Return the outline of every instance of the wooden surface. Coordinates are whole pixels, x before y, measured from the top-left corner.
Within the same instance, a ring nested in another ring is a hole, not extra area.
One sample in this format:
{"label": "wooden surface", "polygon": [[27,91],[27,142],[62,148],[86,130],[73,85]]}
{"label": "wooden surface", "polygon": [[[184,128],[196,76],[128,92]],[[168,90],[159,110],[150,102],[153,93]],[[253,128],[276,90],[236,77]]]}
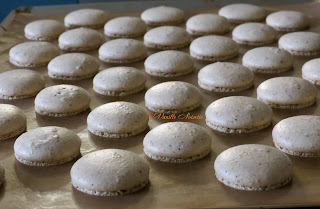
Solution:
{"label": "wooden surface", "polygon": [[[260,192],[248,192],[231,189],[219,183],[214,174],[213,164],[217,155],[227,148],[241,144],[254,143],[272,145],[271,130],[277,122],[290,116],[306,114],[320,115],[319,97],[315,105],[301,110],[274,110],[272,126],[262,131],[255,133],[243,135],[224,135],[211,131],[205,124],[204,119],[198,120],[184,120],[202,125],[208,129],[212,136],[212,151],[210,155],[196,162],[184,164],[166,164],[147,159],[142,150],[142,140],[147,131],[137,136],[119,140],[108,140],[88,134],[86,127],[86,118],[89,111],[71,117],[61,118],[53,118],[36,115],[34,111],[34,97],[10,102],[2,100],[0,102],[13,104],[23,109],[27,116],[29,130],[38,127],[51,125],[64,126],[78,133],[82,141],[81,151],[82,155],[104,148],[119,148],[136,152],[150,162],[150,184],[144,189],[134,194],[120,197],[97,197],[86,195],[72,188],[70,181],[70,169],[74,161],[63,165],[43,168],[26,166],[16,161],[13,152],[13,146],[15,139],[0,141],[0,161],[6,169],[6,178],[5,185],[0,188],[0,209],[16,209],[53,208],[58,209],[75,208],[92,209],[101,208],[193,208],[260,207],[287,207],[320,205],[320,159],[313,159],[294,157],[290,156],[294,165],[294,175],[292,183],[282,188],[270,191]],[[48,18],[63,20],[64,15],[18,13],[5,32],[0,38],[0,72],[17,68],[9,63],[8,58],[9,49],[16,44],[26,41],[23,34],[23,29],[26,23],[34,20]],[[92,91],[92,79],[74,82],[65,82],[52,80],[48,77],[46,66],[33,69],[44,75],[47,86],[64,83],[74,84],[86,88],[92,95],[91,109],[108,102],[122,100],[136,103],[144,106],[144,98],[145,90],[135,95],[120,98],[99,96]],[[196,115],[203,115],[206,108],[210,103],[222,97],[233,95],[239,95],[256,97],[256,88],[263,81],[274,76],[269,75],[255,74],[254,87],[242,92],[229,94],[215,94],[201,90],[204,98],[201,107],[189,113]],[[320,4],[316,3],[305,4],[274,6],[267,7],[271,10],[280,9],[293,9],[302,11],[314,17],[310,30],[320,32]],[[190,75],[169,79],[156,78],[148,76],[147,88],[164,81],[173,80],[179,80],[188,82],[197,86],[197,72],[206,64],[196,62],[194,71]],[[301,77],[301,66],[311,58],[301,58],[295,57],[293,70],[278,75]],[[188,17],[195,14],[207,12],[212,12],[216,13],[218,8],[185,11]],[[241,63],[242,56],[250,47],[241,47],[239,56],[229,61]],[[150,129],[168,120],[151,119],[149,123]],[[139,13],[112,13],[112,16],[130,15],[139,16]],[[143,61],[129,66],[136,67],[143,70]],[[101,62],[101,70],[111,67]],[[88,53],[97,57],[97,49]],[[189,51],[186,47],[183,51]]]}

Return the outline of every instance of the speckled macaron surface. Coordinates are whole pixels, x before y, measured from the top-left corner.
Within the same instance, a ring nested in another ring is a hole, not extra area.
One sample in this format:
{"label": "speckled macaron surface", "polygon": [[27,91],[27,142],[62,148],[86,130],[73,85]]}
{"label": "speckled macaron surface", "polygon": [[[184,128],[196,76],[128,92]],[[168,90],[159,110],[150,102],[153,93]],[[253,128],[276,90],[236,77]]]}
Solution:
{"label": "speckled macaron surface", "polygon": [[147,25],[152,26],[171,25],[176,25],[182,23],[184,20],[184,11],[180,9],[172,7],[164,6],[160,6],[156,7],[150,8],[141,13],[141,18]]}
{"label": "speckled macaron surface", "polygon": [[238,47],[237,43],[230,38],[221,36],[213,35],[208,35],[210,36],[206,36],[200,37],[198,38],[193,41],[192,42],[190,46],[190,55],[194,58],[199,60],[213,62],[226,60],[237,56],[239,47]]}
{"label": "speckled macaron surface", "polygon": [[158,52],[149,56],[146,60],[144,64],[146,72],[151,75],[155,76],[164,77],[173,77],[178,76],[185,75],[192,72],[194,64],[191,56],[188,54],[184,52],[171,50],[166,50],[168,51],[164,51]]}
{"label": "speckled macaron surface", "polygon": [[312,83],[318,85],[320,85],[320,60],[318,57],[317,59],[313,59],[305,63],[302,67],[302,77]]}
{"label": "speckled macaron surface", "polygon": [[1,164],[0,167],[0,186],[4,183],[5,177],[5,170],[3,166]]}
{"label": "speckled macaron surface", "polygon": [[1,73],[0,76],[0,99],[10,100],[17,99],[21,99],[35,96],[35,95],[45,87],[45,81],[42,75],[34,71],[26,69],[14,69]]}
{"label": "speckled macaron surface", "polygon": [[277,39],[277,31],[271,27],[265,24],[261,23],[245,23],[236,27],[232,32],[232,36],[233,40],[240,44],[249,45],[264,45],[272,43],[276,41]]}
{"label": "speckled macaron surface", "polygon": [[86,110],[89,108],[90,98],[90,94],[84,89],[80,87],[72,85],[67,85],[63,84],[61,85],[57,85],[48,87],[39,92],[35,99],[35,110],[38,114],[43,115],[55,117],[69,116],[77,114]]}
{"label": "speckled macaron surface", "polygon": [[266,21],[267,24],[275,29],[279,31],[286,32],[290,32],[302,30],[308,27],[309,25],[309,20],[307,16],[301,12],[295,11],[279,11],[271,14],[267,16]]}
{"label": "speckled macaron surface", "polygon": [[137,17],[128,16],[124,16],[122,17],[118,17],[111,20],[106,23],[104,27],[104,32],[108,37],[117,38],[131,38],[138,37],[144,35],[147,29],[146,25],[141,19]]}
{"label": "speckled macaron surface", "polygon": [[42,127],[30,130],[17,138],[14,145],[14,150],[16,159],[20,162],[27,165],[34,166],[46,166],[59,165],[70,161],[80,155],[80,149],[81,141],[78,135],[74,132],[66,128],[53,126],[46,127]]}
{"label": "speckled macaron surface", "polygon": [[219,15],[227,18],[230,22],[238,24],[240,23],[249,22],[260,22],[264,20],[267,15],[267,14],[266,10],[261,7],[255,5],[249,4],[240,3],[236,4],[232,4],[222,7],[219,11]]}
{"label": "speckled macaron surface", "polygon": [[317,94],[317,90],[315,86],[309,82],[301,78],[295,77],[279,77],[275,78],[272,78],[265,81],[260,84],[257,89],[257,98],[262,101],[275,108],[288,109],[293,109],[302,108],[310,106],[315,103],[316,98]]}
{"label": "speckled macaron surface", "polygon": [[148,127],[148,123],[147,110],[144,108],[136,104],[128,102],[112,102],[100,106],[96,108],[89,114],[87,119],[88,129],[92,134],[104,137],[111,138],[121,138],[136,135],[144,131]]}
{"label": "speckled macaron surface", "polygon": [[135,153],[129,151],[117,149],[106,149],[97,151],[88,154],[79,159],[71,168],[71,178],[72,184],[77,190],[91,195],[102,196],[115,196],[128,194],[140,190],[148,184],[149,180],[149,165],[145,160]]}
{"label": "speckled macaron surface", "polygon": [[69,13],[64,19],[65,26],[68,28],[86,27],[89,28],[99,28],[103,26],[107,21],[108,17],[107,13],[102,10],[96,9],[80,9]]}
{"label": "speckled macaron surface", "polygon": [[83,53],[69,53],[58,56],[49,62],[48,66],[48,74],[51,78],[65,80],[79,80],[93,77],[96,73],[97,75],[100,65],[98,61],[98,60],[91,56]]}
{"label": "speckled macaron surface", "polygon": [[271,124],[272,118],[273,113],[270,107],[264,103],[254,98],[241,96],[231,96],[219,99],[210,104],[207,108],[205,113],[206,119],[206,124],[214,130],[225,133],[246,133],[258,131],[263,129],[267,127]]}
{"label": "speckled macaron surface", "polygon": [[147,56],[147,49],[142,42],[137,40],[132,39],[128,39],[120,38],[122,39],[117,39],[109,41],[103,44],[99,49],[99,59],[105,62],[110,63],[131,63],[139,61],[145,59]]}
{"label": "speckled macaron surface", "polygon": [[26,117],[23,111],[19,108],[13,105],[7,104],[0,104],[0,140],[8,139],[19,135],[26,130],[27,125],[26,122]]}
{"label": "speckled macaron surface", "polygon": [[215,174],[218,180],[224,184],[235,189],[250,191],[259,191],[275,189],[283,186],[287,184],[291,181],[293,173],[292,168],[292,162],[288,156],[275,148],[270,146],[254,144],[247,144],[233,147],[226,150],[219,154],[214,163]]}
{"label": "speckled macaron surface", "polygon": [[313,32],[292,32],[294,33],[289,33],[281,37],[278,42],[279,48],[287,51],[294,55],[299,56],[311,56],[318,55],[320,52],[320,34]]}
{"label": "speckled macaron surface", "polygon": [[254,75],[249,69],[241,65],[236,63],[226,62],[215,62],[217,63],[210,64],[204,67],[199,71],[198,76],[198,83],[200,87],[209,91],[216,92],[235,92],[244,90],[250,88],[253,84]]}
{"label": "speckled macaron surface", "polygon": [[293,56],[288,52],[282,49],[281,49],[274,47],[259,47],[250,50],[245,53],[242,59],[242,64],[256,73],[279,73],[287,71],[293,68]]}
{"label": "speckled macaron surface", "polygon": [[38,20],[31,22],[26,25],[24,29],[25,37],[29,39],[30,40],[36,40],[40,41],[49,40],[53,40],[58,38],[60,34],[64,32],[65,30],[64,24],[56,20],[51,20],[47,19],[45,20]]}
{"label": "speckled macaron surface", "polygon": [[169,82],[164,82],[156,85],[152,87],[146,92],[145,97],[145,104],[147,108],[151,111],[155,112],[168,113],[166,114],[186,112],[193,110],[200,106],[202,98],[200,92],[198,88],[191,84],[185,82],[175,81],[171,81]]}
{"label": "speckled macaron surface", "polygon": [[59,47],[63,50],[73,52],[87,51],[99,48],[104,41],[104,38],[102,34],[95,30],[88,28],[75,28],[77,29],[72,29],[65,32],[60,35],[58,40],[59,42]]}
{"label": "speckled macaron surface", "polygon": [[215,34],[222,34],[227,33],[230,29],[230,25],[227,19],[224,17],[215,14],[211,14],[207,13],[209,14],[200,14],[190,17],[186,23],[186,29],[189,34],[196,36],[208,35]]}
{"label": "speckled macaron surface", "polygon": [[9,53],[10,61],[13,64],[20,67],[34,67],[46,65],[50,62],[50,60],[59,55],[59,49],[54,45],[48,42],[25,42],[16,45],[10,49]]}
{"label": "speckled macaron surface", "polygon": [[184,122],[169,122],[160,125],[148,132],[143,141],[144,151],[147,156],[152,159],[157,160],[164,162],[175,163],[183,163],[195,161],[200,159],[206,156],[211,150],[211,137],[209,133],[202,127],[198,125],[192,123]]}
{"label": "speckled macaron surface", "polygon": [[93,88],[95,92],[102,95],[111,96],[125,96],[130,95],[136,93],[145,89],[145,84],[147,80],[143,72],[142,71],[132,67],[112,67],[114,68],[109,68],[99,72],[93,79]]}
{"label": "speckled macaron surface", "polygon": [[298,116],[290,117],[280,121],[274,128],[272,132],[273,141],[276,147],[283,152],[292,155],[304,157],[320,157],[320,116],[310,115],[302,115]]}
{"label": "speckled macaron surface", "polygon": [[144,36],[144,43],[148,48],[161,49],[159,50],[172,49],[176,49],[185,47],[190,44],[191,38],[190,36],[184,28],[182,28],[174,26],[162,26],[149,30]]}

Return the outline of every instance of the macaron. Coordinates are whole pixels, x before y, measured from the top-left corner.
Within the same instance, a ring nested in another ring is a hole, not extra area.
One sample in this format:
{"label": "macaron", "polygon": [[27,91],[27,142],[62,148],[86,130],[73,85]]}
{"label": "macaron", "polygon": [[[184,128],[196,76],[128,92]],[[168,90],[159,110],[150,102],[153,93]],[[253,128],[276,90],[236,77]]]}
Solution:
{"label": "macaron", "polygon": [[19,135],[25,131],[26,131],[27,125],[26,121],[26,117],[22,109],[19,108],[13,105],[7,104],[0,104],[0,140],[8,139]]}
{"label": "macaron", "polygon": [[266,104],[254,98],[241,96],[232,96],[219,99],[210,104],[207,108],[205,112],[206,120],[207,125],[214,130],[225,133],[246,133],[255,132],[263,129],[267,127],[271,124],[273,112],[271,108]]}
{"label": "macaron", "polygon": [[80,155],[80,149],[81,141],[78,135],[74,132],[66,128],[53,126],[49,126],[47,127],[42,127],[30,130],[23,134],[17,138],[14,144],[14,150],[16,159],[20,162],[27,165],[32,166],[50,166],[63,164],[72,160]]}
{"label": "macaron", "polygon": [[5,177],[5,170],[3,166],[1,164],[0,167],[0,186],[4,183]]}
{"label": "macaron", "polygon": [[267,16],[266,21],[267,24],[275,29],[275,30],[283,32],[290,32],[297,31],[305,29],[310,26],[309,25],[309,20],[307,16],[304,13],[296,11],[277,11]]}
{"label": "macaron", "polygon": [[304,108],[310,106],[316,102],[317,91],[316,87],[309,82],[301,78],[295,77],[275,77],[277,78],[272,78],[265,81],[260,84],[257,89],[257,98],[262,101],[266,103],[270,106],[274,108],[287,109],[293,109]]}
{"label": "macaron", "polygon": [[88,28],[75,28],[77,29],[72,29],[65,32],[60,35],[58,40],[59,42],[59,47],[63,50],[71,52],[76,52],[87,51],[99,48],[102,44],[104,42],[104,38],[102,34],[95,30]]}
{"label": "macaron", "polygon": [[189,45],[191,40],[190,36],[184,28],[182,28],[174,26],[162,26],[160,27],[154,28],[148,31],[144,36],[144,44],[149,48],[157,49],[161,50],[170,49],[177,49],[185,47]]}
{"label": "macaron", "polygon": [[120,63],[120,64],[137,62],[142,60],[146,58],[147,56],[147,49],[142,42],[137,40],[131,39],[124,39],[120,38],[122,39],[117,39],[109,41],[103,44],[99,49],[99,59],[105,62],[110,63]]}
{"label": "macaron", "polygon": [[205,36],[197,38],[198,39],[193,40],[190,46],[190,55],[194,58],[198,60],[205,61],[213,62],[226,60],[237,56],[239,47],[238,47],[237,43],[230,38],[221,36],[213,35],[208,35],[210,36]]}
{"label": "macaron", "polygon": [[98,28],[103,27],[103,25],[107,22],[108,16],[106,12],[102,10],[96,9],[79,9],[68,13],[64,19],[64,23],[67,28],[87,27],[88,28]]}
{"label": "macaron", "polygon": [[318,55],[320,52],[320,34],[313,32],[292,32],[294,33],[289,33],[281,37],[278,42],[279,48],[287,51],[294,55],[299,56],[311,56]]}
{"label": "macaron", "polygon": [[145,85],[147,80],[143,72],[142,71],[132,67],[112,67],[114,68],[109,68],[99,72],[93,79],[93,88],[95,92],[102,95],[111,96],[125,96],[134,94],[141,91],[145,89]]}
{"label": "macaron", "polygon": [[199,107],[201,104],[202,99],[201,94],[197,87],[191,84],[185,82],[177,81],[171,81],[169,82],[164,82],[156,85],[152,87],[146,92],[145,97],[145,104],[148,109],[153,112],[157,112],[169,114],[173,114],[191,111]]}
{"label": "macaron", "polygon": [[71,179],[73,187],[82,192],[90,195],[101,196],[113,196],[124,195],[138,191],[147,185],[149,181],[149,166],[147,162],[137,154],[129,151],[117,149],[105,149],[103,150],[95,151],[85,155],[74,164],[71,169]]}
{"label": "macaron", "polygon": [[265,9],[261,7],[254,5],[250,4],[239,3],[235,4],[230,4],[221,8],[218,13],[219,15],[224,17],[228,19],[231,23],[239,24],[247,22],[260,22],[264,21],[267,15],[267,13]]}
{"label": "macaron", "polygon": [[172,25],[177,25],[183,22],[184,20],[184,11],[180,9],[172,7],[164,6],[160,6],[156,7],[150,8],[141,13],[141,18],[147,25],[152,26]]}
{"label": "macaron", "polygon": [[224,17],[214,14],[206,13],[208,14],[200,14],[190,17],[186,23],[186,29],[189,34],[195,36],[200,36],[216,34],[224,34],[230,31],[230,25],[228,20]]}
{"label": "macaron", "polygon": [[81,53],[68,53],[59,56],[50,61],[48,65],[48,76],[54,79],[67,80],[80,80],[84,79],[91,78],[96,74],[97,74],[100,66],[98,60],[91,56],[87,54]]}
{"label": "macaron", "polygon": [[242,63],[243,65],[251,70],[256,73],[263,73],[267,74],[272,73],[279,73],[287,71],[293,68],[293,56],[288,52],[282,49],[281,49],[274,47],[260,47],[249,50],[245,53],[242,59]]}
{"label": "macaron", "polygon": [[210,64],[204,67],[199,71],[198,76],[198,83],[200,87],[206,90],[214,92],[236,92],[244,90],[250,88],[253,84],[254,76],[252,72],[247,68],[241,65],[236,63],[226,62],[215,62],[217,63]]}
{"label": "macaron", "polygon": [[35,96],[40,91],[45,87],[45,81],[42,75],[34,71],[26,69],[14,69],[1,73],[0,76],[0,99],[10,100],[17,99],[21,99]]}
{"label": "macaron", "polygon": [[216,177],[220,182],[229,187],[236,189],[250,191],[259,191],[276,189],[289,183],[292,179],[293,173],[292,162],[287,155],[270,146],[254,144],[246,144],[233,147],[226,150],[219,154],[214,163],[214,168]]}
{"label": "macaron", "polygon": [[305,157],[320,157],[320,129],[319,131],[320,123],[320,116],[310,115],[301,115],[287,118],[280,121],[273,129],[272,133],[273,141],[276,147],[281,151],[288,154],[296,156]]}
{"label": "macaron", "polygon": [[35,67],[47,65],[52,59],[60,54],[59,49],[54,45],[48,42],[37,42],[33,41],[35,42],[26,42],[18,44],[11,48],[9,52],[9,61],[13,64],[20,67]]}
{"label": "macaron", "polygon": [[173,163],[185,163],[195,161],[200,159],[204,157],[210,153],[211,149],[211,137],[209,133],[202,127],[198,125],[192,123],[184,122],[169,122],[160,125],[154,128],[148,132],[143,141],[144,152],[149,158],[160,161],[164,162]]}
{"label": "macaron", "polygon": [[71,116],[83,112],[89,108],[90,100],[90,94],[84,89],[80,87],[72,85],[67,85],[63,84],[61,85],[57,85],[48,87],[39,92],[35,99],[35,110],[38,114],[43,115],[55,117]]}
{"label": "macaron", "polygon": [[122,138],[131,136],[136,135],[142,132],[148,128],[148,123],[147,110],[144,108],[136,104],[128,102],[112,102],[100,106],[91,111],[87,119],[87,125],[88,131],[95,135],[103,137],[112,138]]}
{"label": "macaron", "polygon": [[31,22],[26,25],[24,29],[25,37],[30,40],[42,41],[53,40],[58,38],[60,34],[64,32],[65,30],[64,24],[56,20],[44,19],[46,20],[38,20]]}
{"label": "macaron", "polygon": [[236,27],[232,32],[232,36],[233,40],[237,42],[238,44],[249,45],[264,45],[272,43],[276,41],[277,39],[277,31],[271,27],[265,24],[261,23],[245,23]]}
{"label": "macaron", "polygon": [[104,28],[104,32],[108,37],[115,38],[132,38],[141,36],[145,34],[147,30],[147,26],[146,25],[140,18],[131,16],[125,16],[121,17],[118,17],[110,20],[105,24]]}
{"label": "macaron", "polygon": [[168,50],[166,51],[162,51],[151,55],[146,59],[144,64],[146,73],[147,73],[153,76],[164,77],[172,77],[184,75],[191,73],[193,69],[194,64],[191,56],[188,54],[184,52],[172,50]]}
{"label": "macaron", "polygon": [[303,78],[316,85],[320,85],[320,58],[316,58],[318,59],[313,59],[305,63],[302,67],[302,78]]}

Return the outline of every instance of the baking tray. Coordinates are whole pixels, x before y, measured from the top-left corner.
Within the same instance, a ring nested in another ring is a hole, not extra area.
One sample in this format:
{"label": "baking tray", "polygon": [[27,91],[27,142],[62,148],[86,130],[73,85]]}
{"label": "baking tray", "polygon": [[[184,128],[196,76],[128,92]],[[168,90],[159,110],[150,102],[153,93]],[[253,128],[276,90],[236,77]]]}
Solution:
{"label": "baking tray", "polygon": [[[252,192],[240,191],[229,188],[218,182],[214,174],[213,164],[217,155],[227,148],[242,144],[253,143],[273,145],[271,135],[272,128],[276,123],[285,118],[296,115],[309,114],[320,115],[319,97],[315,105],[301,110],[282,110],[274,109],[274,113],[272,125],[266,129],[255,133],[242,135],[223,135],[210,130],[205,124],[204,119],[184,120],[177,120],[192,122],[207,128],[212,136],[212,151],[210,155],[198,161],[184,164],[172,164],[157,162],[149,159],[143,154],[142,141],[146,131],[136,136],[125,139],[115,140],[109,140],[89,135],[86,126],[86,118],[89,111],[74,116],[62,118],[53,118],[36,115],[34,111],[34,98],[11,101],[0,100],[0,102],[13,104],[23,109],[27,116],[28,130],[43,126],[54,125],[66,127],[78,133],[82,141],[81,151],[82,155],[97,150],[107,148],[118,148],[132,151],[147,159],[150,165],[150,184],[144,189],[134,194],[117,197],[95,197],[79,192],[72,187],[69,173],[74,161],[60,166],[44,167],[31,167],[23,165],[15,160],[13,150],[14,139],[0,141],[0,161],[6,169],[5,179],[5,185],[0,188],[0,209],[13,209],[22,208],[26,209],[45,208],[63,209],[74,208],[92,209],[103,208],[246,208],[296,207],[320,206],[320,160],[290,156],[294,165],[294,176],[291,184],[275,190],[260,192]],[[39,19],[50,18],[62,21],[66,13],[72,10],[86,7],[101,8],[109,11],[111,16],[131,15],[138,16],[142,10],[155,5],[164,4],[185,8],[187,18],[197,13],[211,12],[216,13],[219,7],[236,1],[188,1],[109,3],[100,4],[23,8],[17,11],[12,12],[2,24],[2,35],[0,39],[0,72],[17,68],[9,63],[8,58],[9,49],[16,44],[25,41],[23,30],[26,23]],[[115,97],[103,97],[94,93],[92,89],[92,79],[70,82],[55,81],[48,77],[46,66],[33,69],[45,76],[46,86],[64,83],[78,85],[88,90],[92,96],[91,109],[108,102],[122,100],[136,103],[144,106],[144,91],[134,95],[119,98]],[[313,16],[310,30],[320,32],[320,4],[316,2],[288,1],[273,1],[249,1],[258,4],[265,5],[270,11],[278,9],[292,9],[301,11]],[[205,108],[215,100],[226,96],[237,95],[256,97],[256,88],[261,82],[274,76],[269,75],[255,74],[254,87],[240,93],[212,93],[202,90],[203,100],[201,107],[189,113],[204,116]],[[157,78],[148,76],[147,88],[164,81],[173,80],[179,80],[188,82],[197,86],[197,74],[199,70],[205,63],[196,62],[194,72],[188,75],[172,79]],[[311,58],[303,58],[295,57],[294,62],[294,70],[278,75],[285,76],[296,76],[301,77],[301,66]],[[160,124],[171,120],[163,120],[152,118],[149,123],[150,129]],[[240,47],[240,56],[229,61],[241,63],[242,55],[251,47]],[[143,70],[143,61],[129,65]],[[101,62],[101,70],[111,66]],[[97,57],[97,49],[88,53]],[[183,51],[189,51],[186,47]]]}

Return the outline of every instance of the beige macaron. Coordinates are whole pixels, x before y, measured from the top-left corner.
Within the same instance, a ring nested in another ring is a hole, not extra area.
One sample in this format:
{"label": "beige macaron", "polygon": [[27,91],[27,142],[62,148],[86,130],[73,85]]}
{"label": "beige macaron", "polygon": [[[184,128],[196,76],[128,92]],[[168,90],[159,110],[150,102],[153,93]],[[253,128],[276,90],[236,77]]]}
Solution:
{"label": "beige macaron", "polygon": [[0,104],[0,140],[8,139],[19,135],[25,131],[27,126],[26,117],[22,109],[19,108],[13,105],[7,104]]}
{"label": "beige macaron", "polygon": [[214,92],[236,92],[244,90],[250,88],[253,84],[254,76],[252,72],[247,68],[241,65],[236,63],[226,62],[217,62],[206,66],[201,69],[198,74],[198,83],[200,87],[206,90]]}
{"label": "beige macaron", "polygon": [[267,127],[271,124],[273,112],[271,108],[266,104],[254,98],[241,96],[232,96],[219,99],[210,104],[207,108],[205,112],[206,120],[207,125],[214,130],[225,133],[246,133],[258,131],[263,129]]}
{"label": "beige macaron", "polygon": [[221,36],[213,35],[208,35],[210,36],[206,36],[200,37],[198,38],[193,41],[192,42],[190,46],[190,55],[194,58],[203,61],[213,62],[226,60],[237,56],[239,47],[238,47],[237,43],[230,38]]}
{"label": "beige macaron", "polygon": [[185,163],[195,161],[200,159],[204,157],[210,153],[211,149],[211,137],[209,133],[202,127],[198,125],[192,123],[184,122],[169,122],[160,125],[152,129],[144,138],[143,142],[144,152],[149,158],[160,161],[164,162],[175,163]]}
{"label": "beige macaron", "polygon": [[264,8],[254,5],[250,4],[239,3],[235,4],[231,4],[223,7],[218,11],[219,15],[225,17],[231,22],[237,24],[248,22],[262,22],[266,18],[267,14],[266,10]]}
{"label": "beige macaron", "polygon": [[104,27],[104,32],[108,37],[115,38],[132,38],[141,36],[145,34],[147,30],[147,26],[146,25],[140,18],[131,16],[124,16],[122,17],[118,17],[111,20],[106,23]]}
{"label": "beige macaron", "polygon": [[65,32],[60,35],[58,40],[59,42],[59,46],[62,50],[72,52],[76,52],[87,51],[99,48],[102,44],[104,42],[104,38],[102,34],[95,30],[88,28],[75,28],[77,29],[72,29]]}
{"label": "beige macaron", "polygon": [[35,110],[38,114],[43,115],[55,117],[59,117],[75,115],[88,109],[90,102],[90,94],[84,89],[80,87],[72,85],[67,85],[63,84],[61,85],[57,85],[48,87],[39,92],[35,99]]}
{"label": "beige macaron", "polygon": [[302,67],[302,78],[303,78],[314,84],[319,85],[320,85],[320,58],[316,58],[318,59],[313,59],[305,63]]}
{"label": "beige macaron", "polygon": [[272,78],[265,81],[260,84],[257,89],[257,98],[262,101],[266,103],[270,106],[274,108],[287,109],[295,109],[302,108],[310,106],[316,102],[317,91],[316,87],[309,82],[301,78],[295,77],[275,77],[277,78]]}
{"label": "beige macaron", "polygon": [[147,56],[147,49],[142,42],[137,40],[132,39],[128,39],[120,38],[122,39],[117,39],[109,41],[103,44],[99,49],[99,59],[105,62],[110,63],[120,63],[122,64],[127,63],[131,63],[140,61],[146,58]]}
{"label": "beige macaron", "polygon": [[193,69],[194,64],[191,56],[188,54],[184,52],[171,50],[166,50],[168,51],[162,51],[151,55],[146,59],[144,64],[146,73],[147,73],[154,76],[163,77],[172,77],[184,75],[191,73]]}
{"label": "beige macaron", "polygon": [[93,79],[93,88],[95,92],[102,95],[111,96],[125,96],[133,94],[141,91],[145,89],[145,85],[147,80],[143,72],[142,71],[132,67],[112,67],[114,68],[109,68],[99,72]]}
{"label": "beige macaron", "polygon": [[293,56],[288,52],[282,49],[281,49],[274,47],[260,47],[249,50],[245,53],[242,59],[242,64],[256,73],[263,73],[267,74],[272,73],[279,73],[287,71],[293,68]]}
{"label": "beige macaron", "polygon": [[96,9],[79,9],[68,13],[64,19],[64,23],[67,28],[87,27],[88,28],[98,28],[103,27],[103,26],[107,21],[108,17],[107,13],[102,10]]}
{"label": "beige macaron", "polygon": [[142,132],[148,128],[148,123],[147,110],[139,105],[133,103],[127,102],[112,102],[100,106],[96,108],[88,115],[87,121],[88,127],[87,125],[88,131],[95,135],[103,137],[112,138],[121,138],[136,135]]}
{"label": "beige macaron", "polygon": [[160,6],[156,7],[150,8],[142,12],[141,17],[141,18],[147,25],[152,26],[172,25],[177,25],[183,22],[184,20],[184,11],[180,9],[172,7],[164,6]]}
{"label": "beige macaron", "polygon": [[309,25],[309,20],[307,16],[301,12],[295,11],[277,11],[267,16],[266,21],[267,24],[275,29],[275,30],[285,32],[290,32],[302,30],[308,27]]}
{"label": "beige macaron", "polygon": [[190,17],[186,23],[186,29],[188,33],[194,36],[199,36],[215,34],[224,34],[230,31],[230,25],[227,19],[224,17],[215,14],[211,14],[210,13],[206,14],[200,14]]}
{"label": "beige macaron", "polygon": [[278,44],[280,49],[283,49],[289,52],[294,55],[299,56],[314,56],[319,54],[320,52],[320,34],[318,33],[312,32],[306,31],[308,32],[295,32],[284,35],[279,39]]}
{"label": "beige macaron", "polygon": [[71,178],[72,184],[77,190],[91,195],[100,196],[113,196],[124,195],[138,191],[147,185],[149,181],[149,166],[147,162],[137,154],[129,151],[117,149],[105,149],[103,150],[95,151],[85,155],[74,164],[71,169]]}
{"label": "beige macaron", "polygon": [[287,118],[277,123],[272,132],[273,141],[276,147],[283,152],[291,155],[305,157],[320,157],[320,116],[310,115],[301,115]]}
{"label": "beige macaron", "polygon": [[80,155],[80,149],[81,141],[78,135],[74,132],[66,128],[53,126],[49,126],[47,127],[42,127],[30,130],[18,137],[14,144],[14,150],[16,159],[20,162],[27,165],[34,166],[47,166],[58,165],[63,164],[72,160]]}
{"label": "beige macaron", "polygon": [[34,71],[26,69],[13,69],[15,70],[11,70],[1,73],[0,76],[0,99],[10,100],[17,99],[21,99],[35,96],[40,91],[45,87],[45,81],[42,75]]}
{"label": "beige macaron", "polygon": [[35,42],[26,42],[18,44],[11,48],[9,52],[9,59],[11,63],[17,66],[22,67],[34,67],[47,65],[52,59],[60,54],[59,49],[54,45],[48,42],[37,42],[33,41]]}
{"label": "beige macaron", "polygon": [[65,30],[64,24],[56,20],[52,20],[46,19],[44,20],[38,20],[31,22],[26,25],[24,29],[25,37],[29,39],[30,40],[42,41],[49,40],[53,40],[58,38],[60,34],[64,32]]}
{"label": "beige macaron", "polygon": [[152,87],[146,92],[145,97],[145,104],[148,109],[153,112],[157,112],[169,114],[174,113],[179,113],[191,111],[197,108],[201,105],[202,97],[200,92],[197,87],[191,84],[185,82],[177,81],[169,81],[171,82],[166,82],[158,84]]}
{"label": "beige macaron", "polygon": [[293,167],[292,162],[288,156],[275,148],[270,146],[255,144],[246,144],[233,147],[226,150],[219,154],[214,163],[215,174],[218,180],[224,184],[235,189],[250,191],[259,191],[276,189],[285,185],[291,181],[293,174]]}
{"label": "beige macaron", "polygon": [[189,45],[191,40],[190,36],[184,28],[182,28],[174,26],[162,26],[149,30],[144,36],[144,44],[149,48],[157,49],[161,50],[170,49],[177,49],[185,47]]}
{"label": "beige macaron", "polygon": [[264,45],[272,43],[276,41],[277,39],[277,31],[271,27],[265,24],[261,23],[245,23],[236,27],[232,32],[232,36],[233,40],[237,42],[238,44],[249,45]]}
{"label": "beige macaron", "polygon": [[98,61],[98,60],[91,56],[83,53],[69,53],[58,56],[49,62],[48,66],[48,74],[51,78],[65,80],[80,80],[88,78],[92,78],[96,73],[97,75],[100,65]]}
{"label": "beige macaron", "polygon": [[1,187],[4,182],[5,180],[5,171],[4,167],[0,164],[0,185]]}

